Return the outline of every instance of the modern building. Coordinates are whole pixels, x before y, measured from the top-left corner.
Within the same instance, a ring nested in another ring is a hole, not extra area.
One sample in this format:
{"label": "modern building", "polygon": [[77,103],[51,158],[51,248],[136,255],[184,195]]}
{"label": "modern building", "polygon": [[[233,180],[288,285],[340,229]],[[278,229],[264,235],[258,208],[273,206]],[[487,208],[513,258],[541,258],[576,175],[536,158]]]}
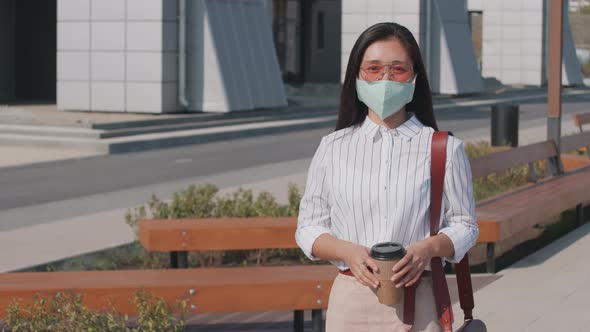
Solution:
{"label": "modern building", "polygon": [[[517,84],[539,86],[547,84],[549,19],[548,12],[549,0],[509,0],[496,1],[468,0],[468,11],[480,13],[483,19],[482,28],[482,53],[481,65],[483,77],[494,77],[505,84]],[[562,85],[583,85],[583,78],[580,64],[577,58],[567,9],[564,13],[563,46],[563,64]],[[567,0],[563,2],[566,9],[568,5]]]}
{"label": "modern building", "polygon": [[[224,112],[285,106],[287,102],[283,82],[292,84],[315,83],[337,84],[342,80],[352,45],[361,32],[374,23],[392,21],[403,24],[413,32],[421,48],[434,93],[455,95],[477,93],[484,90],[484,79],[494,78],[506,84],[542,85],[546,84],[548,0],[340,0],[0,0],[0,101],[55,101],[59,110],[162,113],[184,111]],[[575,53],[569,22],[566,16],[564,34],[564,85],[583,84]]]}

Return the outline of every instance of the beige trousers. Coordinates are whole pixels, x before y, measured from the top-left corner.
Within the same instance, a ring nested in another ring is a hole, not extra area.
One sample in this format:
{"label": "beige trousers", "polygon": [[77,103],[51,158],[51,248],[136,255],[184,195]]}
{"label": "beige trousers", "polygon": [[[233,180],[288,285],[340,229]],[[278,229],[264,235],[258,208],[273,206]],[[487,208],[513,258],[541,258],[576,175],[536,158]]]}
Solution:
{"label": "beige trousers", "polygon": [[[378,299],[370,288],[361,284],[353,277],[339,273],[335,280],[330,293],[326,319],[326,332],[396,332],[409,331],[410,327],[403,324],[403,300],[395,306],[390,306],[379,303]],[[415,322],[410,331],[442,331],[437,319],[431,277],[424,277],[416,290],[415,315]]]}

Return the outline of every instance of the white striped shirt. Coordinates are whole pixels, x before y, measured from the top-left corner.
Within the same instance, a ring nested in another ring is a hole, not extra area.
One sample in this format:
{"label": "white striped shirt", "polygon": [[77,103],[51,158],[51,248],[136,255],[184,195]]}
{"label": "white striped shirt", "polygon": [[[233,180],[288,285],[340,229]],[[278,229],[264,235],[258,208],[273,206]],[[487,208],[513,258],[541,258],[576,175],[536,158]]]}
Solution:
{"label": "white striped shirt", "polygon": [[[296,241],[306,256],[312,260],[319,260],[312,253],[313,242],[321,235],[327,233],[337,238],[370,247],[379,242],[394,241],[406,246],[430,236],[429,216],[431,177],[431,141],[434,129],[422,124],[415,114],[411,113],[411,118],[395,129],[389,129],[375,123],[367,117],[362,124],[340,130],[323,137],[310,165],[304,194],[300,204]],[[449,135],[448,143],[440,231],[448,236],[454,245],[455,255],[444,259],[457,263],[476,242],[479,232],[476,221],[470,164],[462,140]],[[331,261],[340,269],[347,269],[346,263],[339,261]]]}

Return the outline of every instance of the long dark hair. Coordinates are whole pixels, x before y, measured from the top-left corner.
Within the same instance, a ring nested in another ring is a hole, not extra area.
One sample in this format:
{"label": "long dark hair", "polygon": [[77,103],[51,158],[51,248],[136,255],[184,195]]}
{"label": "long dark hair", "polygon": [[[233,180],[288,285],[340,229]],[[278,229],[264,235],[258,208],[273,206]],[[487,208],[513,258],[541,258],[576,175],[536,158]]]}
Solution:
{"label": "long dark hair", "polygon": [[365,51],[373,42],[395,38],[400,41],[412,59],[414,71],[417,75],[414,97],[412,101],[406,105],[406,110],[415,113],[417,117],[424,125],[429,126],[438,131],[432,107],[432,95],[418,44],[410,31],[403,26],[396,23],[378,23],[365,30],[357,39],[350,54],[340,99],[340,105],[336,128],[338,130],[358,124],[364,121],[368,113],[368,107],[358,99],[356,89],[356,81]]}

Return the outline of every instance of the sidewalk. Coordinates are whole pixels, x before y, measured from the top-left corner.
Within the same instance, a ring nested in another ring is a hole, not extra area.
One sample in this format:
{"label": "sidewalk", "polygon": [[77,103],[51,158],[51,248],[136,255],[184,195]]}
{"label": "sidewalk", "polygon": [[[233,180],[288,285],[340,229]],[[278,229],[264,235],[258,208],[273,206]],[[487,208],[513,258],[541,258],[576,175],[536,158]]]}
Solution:
{"label": "sidewalk", "polygon": [[[474,316],[485,321],[489,331],[515,332],[520,331],[550,332],[561,331],[588,331],[590,326],[590,317],[588,313],[590,294],[590,268],[585,259],[590,251],[590,223],[586,224],[541,250],[498,273],[499,279],[475,293],[475,305]],[[457,303],[453,308],[455,315],[455,329],[460,326],[464,316]]]}

